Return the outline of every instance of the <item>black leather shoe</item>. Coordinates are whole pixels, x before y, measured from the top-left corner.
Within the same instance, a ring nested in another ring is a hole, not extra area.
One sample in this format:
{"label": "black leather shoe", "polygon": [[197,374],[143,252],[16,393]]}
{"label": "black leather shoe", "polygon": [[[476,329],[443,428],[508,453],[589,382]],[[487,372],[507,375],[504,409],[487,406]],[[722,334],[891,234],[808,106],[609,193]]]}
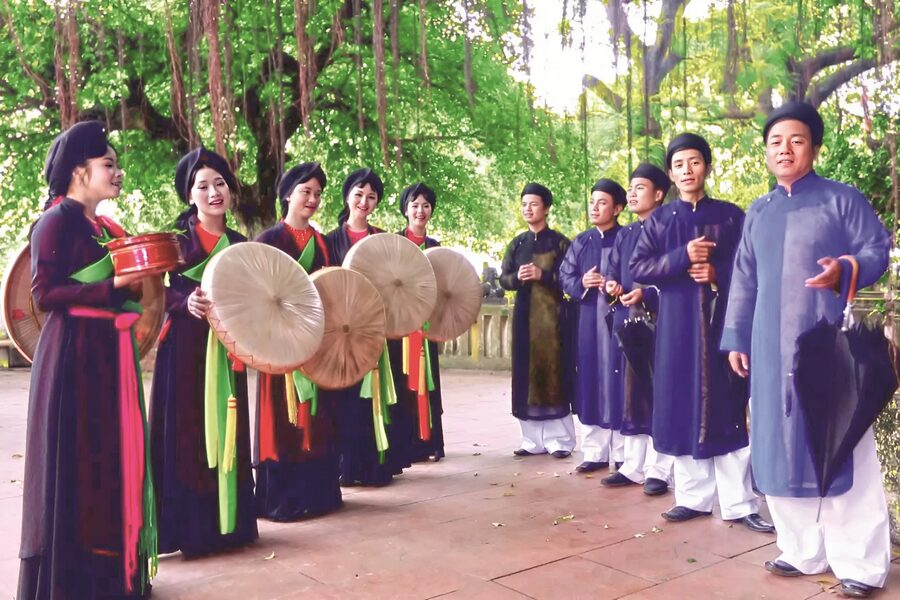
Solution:
{"label": "black leather shoe", "polygon": [[569,457],[571,455],[571,451],[559,450],[551,452],[551,455],[556,458],[560,459]]}
{"label": "black leather shoe", "polygon": [[531,456],[535,456],[539,454],[540,453],[534,453],[522,448],[513,451],[513,455],[521,457]]}
{"label": "black leather shoe", "polygon": [[736,521],[744,522],[742,523],[749,529],[756,532],[765,533],[775,533],[775,528],[773,524],[765,520],[757,513],[753,513],[742,518]]}
{"label": "black leather shoe", "polygon": [[643,493],[649,496],[655,496],[664,494],[668,492],[668,485],[666,481],[655,478],[648,478],[645,480]]}
{"label": "black leather shoe", "polygon": [[576,471],[582,473],[588,473],[592,472],[608,467],[608,462],[600,462],[584,461],[575,468]]}
{"label": "black leather shoe", "polygon": [[624,463],[624,462],[617,461],[613,464],[615,464],[615,468],[617,472],[620,468],[621,468]]}
{"label": "black leather shoe", "polygon": [[841,581],[840,594],[846,597],[859,598],[868,598],[876,588],[852,579],[843,579]]}
{"label": "black leather shoe", "polygon": [[776,575],[784,577],[798,577],[803,575],[803,573],[788,563],[780,560],[775,560],[771,561],[765,561],[765,569]]}
{"label": "black leather shoe", "polygon": [[680,506],[677,506],[666,512],[662,513],[662,517],[671,522],[680,522],[690,520],[698,517],[711,515],[711,511],[699,511]]}
{"label": "black leather shoe", "polygon": [[621,487],[633,485],[638,485],[623,474],[617,472],[602,479],[601,484],[607,487]]}

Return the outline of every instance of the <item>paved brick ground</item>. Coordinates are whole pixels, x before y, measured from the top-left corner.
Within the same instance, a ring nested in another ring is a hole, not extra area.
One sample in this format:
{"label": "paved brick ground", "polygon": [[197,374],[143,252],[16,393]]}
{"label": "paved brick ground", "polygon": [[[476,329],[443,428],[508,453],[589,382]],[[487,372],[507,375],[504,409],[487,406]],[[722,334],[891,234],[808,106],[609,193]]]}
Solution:
{"label": "paved brick ground", "polygon": [[[414,466],[386,488],[346,490],[344,509],[325,517],[286,525],[260,521],[260,542],[249,548],[205,559],[185,560],[178,554],[162,557],[153,598],[318,599],[346,598],[555,599],[752,599],[834,598],[835,579],[830,575],[783,579],[767,574],[761,563],[778,555],[771,536],[754,533],[714,517],[678,525],[669,525],[658,515],[672,505],[672,495],[649,499],[637,489],[604,489],[599,482],[604,473],[589,478],[572,472],[580,457],[559,460],[547,456],[518,459],[510,455],[518,440],[518,426],[509,414],[509,375],[447,370],[444,375],[447,458],[439,463]],[[17,573],[28,371],[0,371],[0,599],[13,598]],[[900,565],[896,566],[878,599],[900,598]]]}

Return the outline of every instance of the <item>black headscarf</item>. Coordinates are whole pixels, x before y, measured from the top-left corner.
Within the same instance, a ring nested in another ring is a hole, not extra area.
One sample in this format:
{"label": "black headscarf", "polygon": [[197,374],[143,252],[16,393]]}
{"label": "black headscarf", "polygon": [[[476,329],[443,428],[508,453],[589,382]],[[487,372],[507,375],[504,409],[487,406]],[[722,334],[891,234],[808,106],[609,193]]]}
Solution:
{"label": "black headscarf", "polygon": [[408,220],[407,212],[408,204],[413,201],[419,196],[423,196],[431,206],[433,212],[436,204],[436,198],[435,191],[422,182],[418,182],[404,189],[401,195],[399,208],[402,215]]}
{"label": "black headscarf", "polygon": [[763,133],[764,142],[768,136],[769,131],[773,125],[780,121],[787,120],[797,120],[802,122],[809,127],[811,134],[813,145],[818,146],[822,145],[824,134],[824,124],[821,116],[815,107],[808,103],[797,101],[790,101],[773,110],[768,116],[764,126]]}
{"label": "black headscarf", "polygon": [[234,192],[237,188],[236,179],[226,159],[212,151],[200,146],[182,157],[176,168],[175,179],[175,188],[182,202],[189,204],[190,192],[197,172],[203,168],[208,167],[215,170],[222,176],[229,188]]}
{"label": "black headscarf", "polygon": [[644,178],[650,180],[656,189],[663,191],[663,197],[667,194],[671,185],[671,181],[665,172],[658,167],[650,163],[640,163],[631,174],[630,179],[639,178]]}
{"label": "black headscarf", "polygon": [[104,156],[109,146],[104,125],[99,121],[86,121],[75,124],[55,138],[48,152],[45,164],[44,174],[48,187],[48,198],[43,209],[48,208],[57,197],[66,195],[69,187],[74,169],[83,165],[90,159]]}
{"label": "black headscarf", "polygon": [[671,169],[672,158],[676,152],[688,149],[694,149],[699,151],[703,157],[706,165],[710,165],[712,161],[711,149],[708,143],[702,136],[692,133],[683,133],[672,139],[667,148],[666,157],[666,162],[667,168]]}
{"label": "black headscarf", "polygon": [[288,211],[288,204],[287,200],[293,192],[296,186],[316,178],[324,190],[327,183],[327,177],[320,164],[316,162],[306,162],[298,165],[283,174],[278,185],[278,196],[280,201],[282,218],[286,216]]}
{"label": "black headscarf", "polygon": [[349,174],[342,185],[343,208],[338,218],[339,225],[342,225],[347,222],[350,213],[347,198],[351,190],[356,187],[363,187],[368,183],[375,193],[379,203],[383,195],[384,187],[383,183],[379,176],[371,169],[367,168],[361,168]]}
{"label": "black headscarf", "polygon": [[226,159],[202,145],[183,156],[176,167],[175,180],[175,187],[181,201],[189,205],[176,219],[176,227],[186,230],[189,217],[197,214],[197,206],[190,203],[190,192],[197,172],[203,168],[207,167],[216,171],[221,175],[232,192],[236,191],[237,183],[231,168]]}
{"label": "black headscarf", "polygon": [[549,208],[553,202],[552,192],[546,187],[538,183],[532,182],[525,185],[520,195],[520,198],[531,194],[540,196],[545,207]]}
{"label": "black headscarf", "polygon": [[612,196],[615,205],[625,206],[626,202],[626,191],[616,182],[610,179],[604,178],[597,181],[591,189],[591,192],[599,191],[604,192]]}

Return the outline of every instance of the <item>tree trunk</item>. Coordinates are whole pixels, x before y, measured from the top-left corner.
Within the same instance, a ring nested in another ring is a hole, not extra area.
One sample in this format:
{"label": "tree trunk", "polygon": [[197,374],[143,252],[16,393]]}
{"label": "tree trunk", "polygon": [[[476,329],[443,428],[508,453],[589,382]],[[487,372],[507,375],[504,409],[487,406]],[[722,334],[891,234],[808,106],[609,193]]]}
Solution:
{"label": "tree trunk", "polygon": [[376,105],[378,120],[378,128],[384,168],[389,168],[389,156],[387,132],[387,113],[385,70],[384,65],[385,59],[384,50],[384,25],[383,0],[372,0],[373,22],[373,41],[375,64],[376,94]]}
{"label": "tree trunk", "polygon": [[216,152],[227,159],[229,158],[226,146],[226,140],[230,132],[226,130],[225,112],[227,108],[225,104],[226,99],[223,88],[219,38],[219,9],[218,0],[203,0],[202,12],[203,25],[207,35],[209,45],[207,62],[211,120],[215,134],[215,144]]}

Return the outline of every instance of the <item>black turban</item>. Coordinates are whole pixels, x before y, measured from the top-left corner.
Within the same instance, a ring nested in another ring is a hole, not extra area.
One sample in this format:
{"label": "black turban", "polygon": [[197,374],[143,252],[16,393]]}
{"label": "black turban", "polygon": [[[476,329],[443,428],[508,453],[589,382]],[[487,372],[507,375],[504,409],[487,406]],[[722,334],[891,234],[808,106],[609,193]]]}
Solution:
{"label": "black turban", "polygon": [[278,195],[281,205],[282,217],[286,216],[288,211],[288,204],[287,200],[293,192],[296,186],[312,179],[316,179],[324,190],[327,183],[327,178],[320,164],[316,162],[306,162],[298,165],[283,174],[279,181],[278,188]]}
{"label": "black turban", "polygon": [[75,168],[84,165],[89,159],[101,157],[105,155],[109,146],[104,125],[98,121],[85,121],[74,125],[56,137],[53,142],[48,153],[45,164],[45,178],[48,184],[50,200],[66,194],[71,183],[72,173]]}
{"label": "black turban", "polygon": [[824,125],[821,115],[810,103],[795,101],[790,101],[773,110],[768,116],[764,126],[763,133],[764,142],[766,141],[770,130],[773,125],[780,121],[787,120],[797,120],[802,122],[809,127],[811,134],[813,145],[819,146],[823,143]]}
{"label": "black turban", "polygon": [[630,179],[639,178],[644,178],[650,180],[656,189],[663,191],[664,197],[668,192],[672,182],[664,171],[658,167],[650,163],[640,163],[634,170],[631,175]]}
{"label": "black turban", "polygon": [[356,187],[363,187],[368,183],[375,193],[377,198],[377,203],[381,200],[384,190],[383,182],[375,172],[368,168],[361,168],[349,174],[343,183],[342,194],[344,206],[338,218],[339,224],[345,224],[349,216],[349,207],[347,203],[347,198],[352,189]]}
{"label": "black turban", "polygon": [[690,133],[683,133],[674,138],[668,145],[666,155],[666,162],[667,168],[671,169],[672,158],[676,152],[688,149],[694,149],[699,151],[703,157],[706,165],[710,165],[712,161],[711,150],[707,141],[702,137],[696,134]]}
{"label": "black turban", "polygon": [[176,168],[175,179],[175,188],[181,200],[186,204],[190,204],[190,192],[197,172],[203,168],[210,168],[218,172],[231,190],[237,190],[236,180],[229,164],[223,157],[212,151],[200,146],[182,157]]}
{"label": "black turban", "polygon": [[422,182],[418,182],[404,189],[400,198],[400,210],[402,215],[408,219],[407,214],[407,208],[409,203],[413,201],[419,196],[423,196],[431,206],[433,212],[436,204],[436,198],[435,191]]}
{"label": "black turban", "polygon": [[526,184],[520,195],[520,198],[526,195],[536,195],[540,196],[545,207],[549,207],[552,206],[553,200],[552,192],[546,187],[538,183],[533,182]]}
{"label": "black turban", "polygon": [[597,181],[591,189],[591,192],[599,191],[604,192],[612,196],[616,205],[624,206],[626,203],[626,191],[617,183],[610,179],[604,178]]}

